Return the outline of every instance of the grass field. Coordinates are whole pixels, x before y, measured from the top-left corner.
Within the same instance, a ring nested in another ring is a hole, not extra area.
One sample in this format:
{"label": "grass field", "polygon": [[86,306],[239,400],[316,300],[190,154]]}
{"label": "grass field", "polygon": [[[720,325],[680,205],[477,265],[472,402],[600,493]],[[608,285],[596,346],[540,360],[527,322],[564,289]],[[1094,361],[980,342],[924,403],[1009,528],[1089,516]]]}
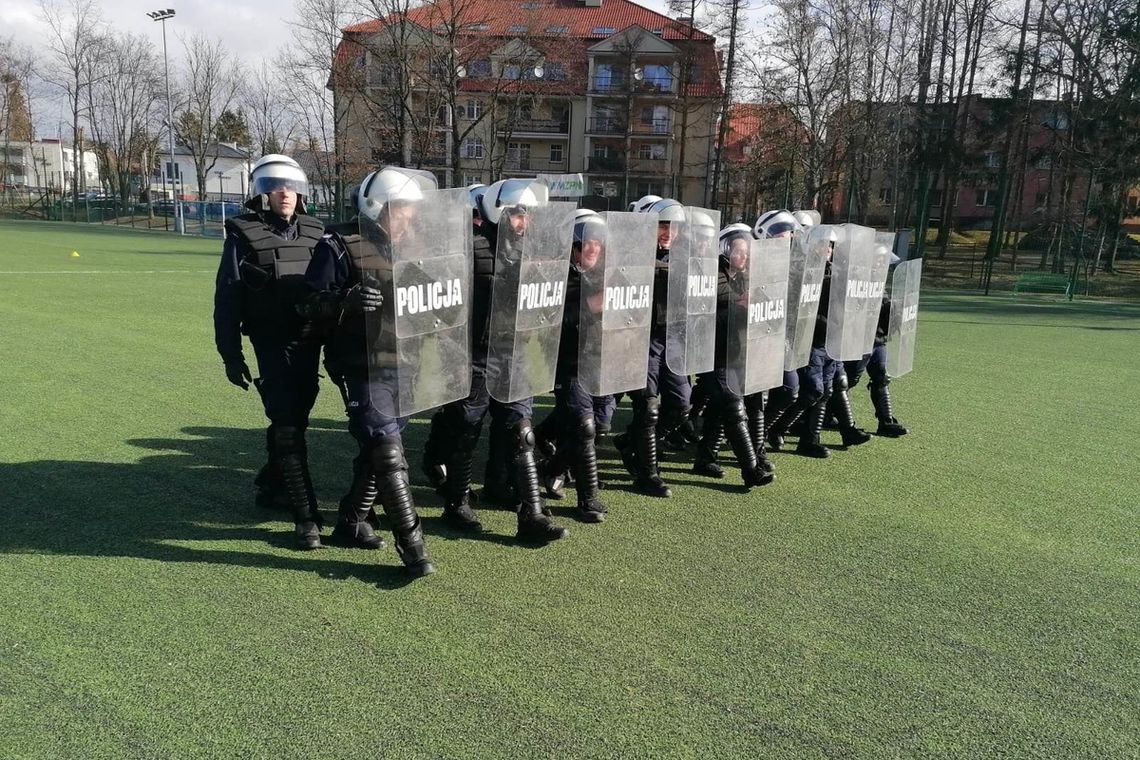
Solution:
{"label": "grass field", "polygon": [[[512,514],[484,511],[488,532],[476,540],[447,533],[439,523],[440,499],[414,477],[439,574],[405,585],[396,555],[329,548],[305,554],[290,550],[291,525],[253,507],[250,479],[262,460],[263,422],[256,398],[227,384],[212,344],[210,317],[218,241],[64,225],[0,223],[0,337],[5,350],[0,425],[0,758],[727,757],[1137,757],[1140,753],[1140,604],[1137,379],[1140,375],[1140,307],[1120,304],[924,295],[916,372],[893,384],[897,410],[913,434],[897,441],[880,439],[819,462],[776,453],[777,483],[741,496],[735,472],[722,482],[698,481],[678,456],[664,465],[675,498],[651,502],[628,491],[612,448],[602,448],[611,518],[597,527],[573,523],[570,539],[536,551],[514,543]],[[325,381],[309,438],[322,509],[331,517],[353,454],[337,392]],[[409,458],[417,464],[427,422],[417,418],[409,428]],[[872,423],[866,390],[852,392],[858,415]]]}

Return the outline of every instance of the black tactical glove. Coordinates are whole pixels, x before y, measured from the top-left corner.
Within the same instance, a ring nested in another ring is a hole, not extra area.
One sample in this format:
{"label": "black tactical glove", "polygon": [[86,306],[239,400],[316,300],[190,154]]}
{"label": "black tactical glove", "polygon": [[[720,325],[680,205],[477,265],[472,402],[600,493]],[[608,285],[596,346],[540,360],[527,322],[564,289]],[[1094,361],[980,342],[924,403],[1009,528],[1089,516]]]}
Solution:
{"label": "black tactical glove", "polygon": [[225,371],[228,381],[244,390],[248,390],[249,385],[252,381],[252,377],[248,366],[243,358],[239,358],[225,362]]}
{"label": "black tactical glove", "polygon": [[383,296],[378,289],[365,285],[357,285],[350,289],[346,294],[342,303],[343,313],[352,314],[377,311],[383,303]]}

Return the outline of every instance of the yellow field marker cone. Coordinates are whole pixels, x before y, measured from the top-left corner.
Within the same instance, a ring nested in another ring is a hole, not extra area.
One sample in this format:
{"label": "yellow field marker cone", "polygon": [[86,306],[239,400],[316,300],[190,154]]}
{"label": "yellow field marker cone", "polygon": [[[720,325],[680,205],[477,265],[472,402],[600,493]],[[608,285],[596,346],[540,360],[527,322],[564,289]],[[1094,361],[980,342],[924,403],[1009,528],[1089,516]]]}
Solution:
{"label": "yellow field marker cone", "polygon": [[79,251],[73,250],[70,254],[71,259],[72,258],[76,258],[80,257]]}

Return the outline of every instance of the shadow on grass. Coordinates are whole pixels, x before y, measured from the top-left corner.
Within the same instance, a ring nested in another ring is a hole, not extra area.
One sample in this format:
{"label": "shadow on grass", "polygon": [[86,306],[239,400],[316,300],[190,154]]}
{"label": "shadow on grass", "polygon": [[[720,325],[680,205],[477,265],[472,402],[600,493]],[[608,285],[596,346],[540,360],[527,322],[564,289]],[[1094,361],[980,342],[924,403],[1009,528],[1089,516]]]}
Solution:
{"label": "shadow on grass", "polygon": [[[374,552],[329,547],[307,553],[294,550],[290,515],[255,505],[253,476],[265,461],[265,430],[187,426],[178,438],[141,438],[126,443],[149,452],[133,463],[50,460],[0,464],[0,482],[16,508],[7,512],[5,530],[0,532],[0,553],[58,554],[100,557],[131,557],[166,562],[208,563],[311,573],[333,580],[355,579],[387,589],[397,589],[408,582],[398,557],[391,548]],[[313,419],[306,435],[310,462],[326,525],[321,534],[327,537],[335,520],[335,504],[348,485],[356,447],[341,421]],[[437,514],[424,514],[422,510],[442,507],[442,500],[418,470],[428,430],[427,419],[417,419],[406,429],[404,440],[415,501],[420,509],[429,547],[433,540],[472,540],[525,549],[537,548],[509,536],[487,532],[472,534],[450,529]],[[476,452],[475,472],[482,472],[485,445]],[[495,510],[499,505],[481,504],[478,509]]]}

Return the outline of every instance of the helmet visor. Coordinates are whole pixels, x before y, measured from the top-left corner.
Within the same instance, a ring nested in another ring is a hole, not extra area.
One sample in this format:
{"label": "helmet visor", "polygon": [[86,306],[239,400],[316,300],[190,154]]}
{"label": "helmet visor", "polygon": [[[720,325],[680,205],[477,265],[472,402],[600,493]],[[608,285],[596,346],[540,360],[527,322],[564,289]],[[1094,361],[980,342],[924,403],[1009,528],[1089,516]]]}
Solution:
{"label": "helmet visor", "polygon": [[260,174],[252,179],[251,194],[255,196],[283,191],[293,191],[300,195],[308,195],[307,181],[302,178],[287,176],[276,176]]}
{"label": "helmet visor", "polygon": [[769,226],[766,231],[766,235],[769,237],[775,237],[784,234],[796,232],[797,225],[790,222],[779,221]]}

